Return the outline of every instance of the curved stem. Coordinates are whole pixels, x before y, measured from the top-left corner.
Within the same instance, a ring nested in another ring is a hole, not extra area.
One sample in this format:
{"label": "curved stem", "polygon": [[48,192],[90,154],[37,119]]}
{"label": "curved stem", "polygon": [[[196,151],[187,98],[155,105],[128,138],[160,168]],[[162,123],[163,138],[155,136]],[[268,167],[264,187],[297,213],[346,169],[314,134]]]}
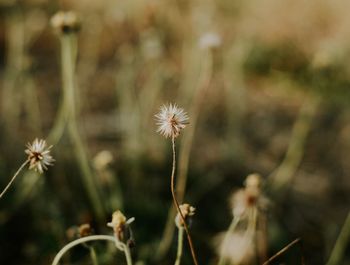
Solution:
{"label": "curved stem", "polygon": [[350,212],[349,212],[344,224],[342,228],[338,238],[332,251],[329,259],[327,263],[327,265],[333,265],[340,264],[347,247],[350,236]]}
{"label": "curved stem", "polygon": [[182,255],[183,247],[183,238],[184,230],[181,226],[178,230],[178,237],[177,254],[175,264],[176,265],[180,265]]}
{"label": "curved stem", "polygon": [[127,244],[123,244],[123,248],[125,255],[127,263],[127,265],[132,265],[132,260],[131,256],[130,249]]}
{"label": "curved stem", "polygon": [[77,159],[81,172],[82,181],[84,185],[95,213],[100,222],[104,219],[105,213],[103,204],[98,191],[98,187],[95,182],[94,175],[91,170],[84,144],[80,136],[77,122],[76,107],[75,94],[74,79],[75,63],[77,54],[76,53],[76,34],[64,34],[61,36],[62,54],[62,76],[65,105],[68,111],[67,116],[67,127],[69,135],[73,145],[75,155]]}
{"label": "curved stem", "polygon": [[269,184],[272,191],[278,194],[282,194],[285,189],[290,183],[299,166],[304,153],[305,143],[311,129],[314,118],[317,113],[318,108],[321,99],[317,97],[318,98],[311,97],[304,102],[302,107],[295,122],[293,126],[292,133],[290,141],[285,157],[282,162],[272,173],[268,178]]}
{"label": "curved stem", "polygon": [[194,249],[191,237],[189,231],[189,230],[184,217],[180,209],[179,204],[176,198],[174,186],[175,173],[176,163],[176,159],[175,142],[175,138],[173,135],[172,140],[173,162],[172,166],[171,181],[171,191],[173,199],[173,201],[184,225],[184,229],[185,229],[192,256],[194,264],[197,265],[198,265],[198,263]]}
{"label": "curved stem", "polygon": [[[226,245],[230,235],[231,234],[235,231],[235,227],[236,229],[238,222],[239,224],[240,218],[238,217],[234,217],[229,227],[229,228],[225,234],[222,245]],[[219,260],[218,265],[224,265],[225,263],[225,259],[223,255],[220,255],[220,256]]]}
{"label": "curved stem", "polygon": [[20,167],[16,172],[10,181],[1,193],[0,196],[0,200],[6,192],[14,181],[19,173],[20,173],[23,168],[28,164],[29,160],[27,159]]}
{"label": "curved stem", "polygon": [[95,249],[93,248],[95,247],[89,247],[90,255],[92,262],[93,265],[99,265]]}
{"label": "curved stem", "polygon": [[65,253],[72,248],[80,244],[82,244],[89,241],[94,241],[99,240],[110,241],[114,243],[116,243],[115,237],[106,235],[93,235],[91,236],[83,237],[69,243],[62,248],[56,255],[52,263],[52,265],[58,265],[60,260]]}

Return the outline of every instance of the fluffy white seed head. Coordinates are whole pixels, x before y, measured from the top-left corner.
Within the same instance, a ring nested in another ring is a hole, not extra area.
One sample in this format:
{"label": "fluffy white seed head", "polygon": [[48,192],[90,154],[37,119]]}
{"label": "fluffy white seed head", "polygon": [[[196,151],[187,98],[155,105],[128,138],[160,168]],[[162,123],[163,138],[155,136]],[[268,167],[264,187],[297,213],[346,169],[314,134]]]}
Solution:
{"label": "fluffy white seed head", "polygon": [[188,118],[189,120],[187,113],[181,108],[180,108],[175,104],[171,104],[167,105],[163,105],[160,109],[159,113],[155,115],[157,124],[158,126],[157,132],[158,132],[162,135],[167,138],[177,137],[180,135],[180,131],[185,128],[188,123]]}
{"label": "fluffy white seed head", "polygon": [[50,154],[50,150],[52,146],[47,147],[46,141],[42,139],[40,139],[40,140],[36,138],[31,145],[29,142],[26,146],[27,148],[24,152],[28,155],[29,165],[29,169],[32,169],[42,174],[44,170],[47,170],[47,166],[51,166],[55,160],[54,160]]}

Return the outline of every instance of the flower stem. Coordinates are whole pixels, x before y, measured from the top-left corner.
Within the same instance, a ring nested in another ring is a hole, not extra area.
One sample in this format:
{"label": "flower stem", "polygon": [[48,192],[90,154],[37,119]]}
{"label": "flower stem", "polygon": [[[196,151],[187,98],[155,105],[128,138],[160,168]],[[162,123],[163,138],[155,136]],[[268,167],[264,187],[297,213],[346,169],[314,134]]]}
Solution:
{"label": "flower stem", "polygon": [[[231,234],[235,231],[235,227],[236,229],[238,222],[239,224],[240,218],[238,217],[234,217],[229,227],[229,228],[225,234],[223,241],[222,246],[224,246],[226,245],[230,235]],[[218,265],[224,265],[225,263],[225,259],[223,255],[220,255],[220,256],[219,260]]]}
{"label": "flower stem", "polygon": [[62,34],[61,39],[62,67],[62,76],[65,108],[67,108],[67,127],[69,135],[73,145],[75,154],[81,171],[82,181],[88,194],[91,203],[94,211],[99,221],[104,220],[105,215],[102,201],[95,182],[94,176],[91,170],[83,141],[81,139],[79,132],[77,121],[75,96],[74,77],[76,54],[76,35],[71,33],[69,34]]}
{"label": "flower stem", "polygon": [[129,246],[127,244],[123,244],[123,248],[127,263],[127,265],[132,265],[132,259]]}
{"label": "flower stem", "polygon": [[177,254],[175,264],[176,265],[180,265],[182,255],[183,247],[183,238],[184,230],[181,226],[178,230],[178,237]]}
{"label": "flower stem", "polygon": [[192,257],[195,265],[198,265],[198,263],[193,245],[192,240],[190,235],[189,230],[184,217],[181,211],[175,194],[174,183],[175,176],[176,160],[175,140],[175,138],[173,135],[172,140],[173,162],[172,164],[171,183],[171,191],[174,203],[183,223],[185,231],[186,231],[187,238],[191,252]]}
{"label": "flower stem", "polygon": [[28,164],[29,160],[27,159],[20,167],[16,172],[10,181],[1,193],[0,196],[0,200],[6,192],[14,181],[19,173],[20,173],[23,168]]}
{"label": "flower stem", "polygon": [[93,248],[95,247],[89,247],[90,255],[92,262],[93,265],[99,265],[95,249]]}
{"label": "flower stem", "polygon": [[64,246],[56,255],[52,263],[52,265],[58,265],[60,260],[65,253],[72,248],[80,244],[82,244],[89,241],[94,241],[99,240],[110,241],[114,243],[116,243],[115,237],[106,235],[93,235],[91,236],[84,237],[73,241]]}
{"label": "flower stem", "polygon": [[344,224],[342,228],[338,238],[332,251],[329,259],[327,263],[327,265],[333,265],[340,264],[347,247],[350,236],[350,212],[349,212]]}

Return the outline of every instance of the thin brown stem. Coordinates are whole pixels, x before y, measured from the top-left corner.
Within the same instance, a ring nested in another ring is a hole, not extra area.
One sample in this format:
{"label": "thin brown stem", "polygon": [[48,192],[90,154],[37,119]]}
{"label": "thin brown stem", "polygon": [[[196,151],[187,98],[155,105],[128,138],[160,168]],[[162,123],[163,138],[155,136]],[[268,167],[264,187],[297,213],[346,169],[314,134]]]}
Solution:
{"label": "thin brown stem", "polygon": [[28,159],[27,159],[16,172],[10,181],[1,193],[0,196],[0,200],[6,192],[14,181],[19,173],[20,173],[22,169],[26,166],[29,161]]}
{"label": "thin brown stem", "polygon": [[195,252],[194,248],[190,234],[189,230],[184,217],[180,209],[179,204],[176,197],[175,193],[174,182],[175,177],[176,159],[175,141],[175,137],[173,135],[172,139],[172,143],[173,161],[172,165],[171,182],[171,191],[174,203],[179,214],[181,218],[182,223],[183,223],[190,249],[194,264],[197,265],[198,265],[198,263]]}
{"label": "thin brown stem", "polygon": [[276,259],[276,258],[280,256],[290,248],[299,242],[300,242],[301,239],[299,238],[297,238],[282,249],[263,263],[263,265],[267,265],[272,261]]}

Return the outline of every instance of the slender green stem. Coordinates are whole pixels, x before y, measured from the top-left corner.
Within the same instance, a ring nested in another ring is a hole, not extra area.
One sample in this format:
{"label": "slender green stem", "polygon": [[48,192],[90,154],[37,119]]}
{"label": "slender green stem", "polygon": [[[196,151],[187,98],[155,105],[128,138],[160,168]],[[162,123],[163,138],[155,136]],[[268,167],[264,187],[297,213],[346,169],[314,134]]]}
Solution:
{"label": "slender green stem", "polygon": [[61,38],[62,48],[62,76],[64,93],[65,107],[69,110],[67,114],[68,130],[74,149],[75,154],[82,173],[82,180],[91,202],[95,213],[97,217],[100,221],[104,220],[104,208],[95,183],[94,176],[90,168],[85,148],[80,136],[77,123],[75,100],[74,77],[74,73],[76,54],[76,38],[75,34],[72,33],[68,34],[62,34]]}
{"label": "slender green stem", "polygon": [[[222,245],[226,245],[230,236],[235,230],[240,220],[240,218],[238,217],[234,217],[232,220],[231,224],[230,224],[229,228],[225,234]],[[224,265],[225,263],[225,259],[223,255],[220,255],[220,256],[219,260],[218,265]]]}
{"label": "slender green stem", "polygon": [[98,260],[95,249],[93,248],[95,247],[89,247],[90,255],[92,262],[93,265],[99,265]]}
{"label": "slender green stem", "polygon": [[78,245],[91,241],[103,240],[104,241],[110,241],[116,244],[117,244],[116,241],[115,237],[106,235],[93,235],[91,236],[83,237],[69,243],[62,248],[56,255],[52,263],[52,265],[58,265],[60,260],[64,254],[72,248]]}
{"label": "slender green stem", "polygon": [[132,259],[130,251],[130,249],[127,244],[123,244],[123,250],[126,258],[127,264],[128,265],[132,265]]}
{"label": "slender green stem", "polygon": [[194,248],[190,234],[189,230],[184,217],[179,206],[175,193],[174,182],[175,177],[176,159],[175,141],[175,137],[173,135],[172,140],[173,162],[172,166],[171,181],[171,191],[174,203],[183,223],[186,233],[194,264],[197,265],[198,265],[198,263],[195,252]]}
{"label": "slender green stem", "polygon": [[332,265],[341,264],[341,261],[344,255],[346,248],[347,247],[350,235],[350,212],[349,212],[342,228],[338,238],[332,251],[329,259],[327,263],[327,265]]}
{"label": "slender green stem", "polygon": [[284,159],[275,171],[268,177],[268,181],[271,182],[271,189],[279,194],[282,194],[282,192],[288,185],[291,181],[299,165],[303,155],[304,151],[305,144],[307,137],[312,125],[313,119],[317,112],[318,107],[320,102],[320,98],[311,98],[305,101],[295,122],[293,128],[290,142]]}
{"label": "slender green stem", "polygon": [[20,167],[16,172],[10,181],[1,193],[0,196],[0,200],[9,188],[16,178],[17,176],[22,170],[29,162],[28,158]]}
{"label": "slender green stem", "polygon": [[181,226],[178,230],[178,237],[177,254],[175,264],[176,265],[180,265],[183,249],[183,238],[184,230]]}

